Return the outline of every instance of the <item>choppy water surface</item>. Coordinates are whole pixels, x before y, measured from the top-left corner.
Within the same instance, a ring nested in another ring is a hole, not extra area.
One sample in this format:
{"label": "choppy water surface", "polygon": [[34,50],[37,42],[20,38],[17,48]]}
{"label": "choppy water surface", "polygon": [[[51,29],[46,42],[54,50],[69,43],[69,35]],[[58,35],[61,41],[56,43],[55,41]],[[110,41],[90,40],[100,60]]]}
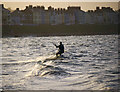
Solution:
{"label": "choppy water surface", "polygon": [[[7,38],[3,38],[2,40],[3,44],[2,55],[3,53],[2,59],[3,63],[2,66],[3,79],[2,84],[2,88],[5,89],[11,89],[32,90],[47,90],[51,89],[62,90],[98,90],[113,89],[117,89],[119,85],[118,84],[118,74],[120,74],[118,70],[118,36],[116,35],[98,35],[94,36],[71,36],[49,37],[29,37]],[[53,43],[58,44],[61,40],[65,46],[65,52],[62,57],[56,58],[54,55],[57,50],[53,44]]]}

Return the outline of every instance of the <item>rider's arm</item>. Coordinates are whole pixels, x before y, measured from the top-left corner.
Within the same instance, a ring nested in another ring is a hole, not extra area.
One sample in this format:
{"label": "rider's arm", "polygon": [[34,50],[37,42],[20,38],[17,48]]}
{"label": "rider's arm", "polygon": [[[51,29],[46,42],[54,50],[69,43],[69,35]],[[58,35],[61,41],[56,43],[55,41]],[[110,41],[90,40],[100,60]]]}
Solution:
{"label": "rider's arm", "polygon": [[58,47],[55,43],[54,46],[55,44],[56,48],[60,47],[59,46]]}
{"label": "rider's arm", "polygon": [[59,46],[55,45],[57,49]]}

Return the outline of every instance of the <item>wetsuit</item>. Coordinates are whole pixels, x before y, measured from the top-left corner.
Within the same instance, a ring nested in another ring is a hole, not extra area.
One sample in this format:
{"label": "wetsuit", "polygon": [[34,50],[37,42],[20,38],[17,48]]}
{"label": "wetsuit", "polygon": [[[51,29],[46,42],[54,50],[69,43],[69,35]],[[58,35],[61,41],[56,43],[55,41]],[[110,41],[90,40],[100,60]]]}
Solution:
{"label": "wetsuit", "polygon": [[64,48],[63,44],[58,45],[60,46],[56,46],[55,44],[56,48],[59,48],[58,52],[56,53],[57,57],[59,53],[60,56],[63,52],[64,54]]}

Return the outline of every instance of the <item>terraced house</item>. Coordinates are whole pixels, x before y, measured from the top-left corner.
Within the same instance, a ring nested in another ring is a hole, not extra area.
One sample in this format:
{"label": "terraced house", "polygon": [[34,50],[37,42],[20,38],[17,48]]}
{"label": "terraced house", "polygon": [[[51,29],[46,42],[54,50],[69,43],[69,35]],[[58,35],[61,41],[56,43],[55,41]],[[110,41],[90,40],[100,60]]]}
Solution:
{"label": "terraced house", "polygon": [[100,7],[96,7],[96,10],[89,10],[86,12],[80,9],[82,8],[78,6],[71,6],[67,7],[67,9],[62,8],[54,9],[53,7],[49,6],[47,10],[46,10],[44,6],[35,6],[33,7],[32,5],[26,6],[27,7],[23,10],[19,10],[19,8],[16,8],[16,10],[12,12],[11,12],[7,9],[5,9],[3,4],[1,4],[2,8],[2,12],[3,18],[2,16],[3,24],[4,25],[39,25],[43,24],[54,25],[58,25],[62,24],[66,25],[81,24],[118,24],[118,18],[119,12],[120,10],[116,11],[109,7],[101,7],[101,10]]}

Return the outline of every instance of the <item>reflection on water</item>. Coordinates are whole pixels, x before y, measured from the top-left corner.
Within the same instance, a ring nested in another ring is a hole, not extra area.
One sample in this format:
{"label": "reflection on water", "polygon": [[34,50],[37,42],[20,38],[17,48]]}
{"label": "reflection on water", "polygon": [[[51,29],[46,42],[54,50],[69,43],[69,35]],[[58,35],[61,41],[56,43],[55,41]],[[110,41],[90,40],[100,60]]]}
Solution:
{"label": "reflection on water", "polygon": [[[96,35],[94,36],[72,36],[50,37],[30,37],[8,38],[4,38],[2,39],[3,43],[3,47],[2,51],[3,55],[2,59],[3,63],[3,89],[7,89],[36,90],[43,90],[41,89],[47,90],[51,89],[62,90],[98,90],[113,89],[117,89],[119,85],[118,84],[118,74],[120,74],[118,70],[118,36],[116,35]],[[61,40],[65,46],[65,52],[62,57],[56,58],[54,54],[55,54],[57,50],[53,44],[54,43],[58,44]]]}

